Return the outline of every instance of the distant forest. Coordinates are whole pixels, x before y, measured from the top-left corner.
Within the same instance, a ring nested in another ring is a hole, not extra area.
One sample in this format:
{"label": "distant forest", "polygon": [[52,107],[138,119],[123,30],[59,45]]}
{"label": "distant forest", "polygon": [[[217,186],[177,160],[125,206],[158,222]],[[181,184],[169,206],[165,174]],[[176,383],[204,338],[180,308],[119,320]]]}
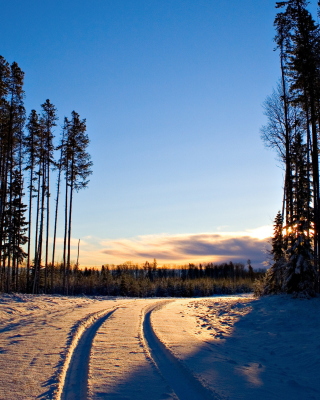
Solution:
{"label": "distant forest", "polygon": [[320,28],[307,8],[309,2],[302,0],[289,0],[275,3],[279,11],[274,22],[276,33],[274,38],[279,55],[281,79],[273,93],[265,100],[264,109],[268,122],[261,130],[261,136],[266,146],[275,150],[284,167],[284,183],[283,204],[275,219],[271,253],[273,258],[273,262],[264,279],[256,285],[257,294],[285,293],[301,294],[312,297],[319,289],[320,222],[319,175],[320,94]]}
{"label": "distant forest", "polygon": [[[54,146],[54,128],[57,124],[57,114],[55,106],[48,99],[42,104],[40,113],[33,109],[27,117],[24,105],[24,93],[23,88],[24,74],[15,61],[11,65],[0,55],[0,150],[1,154],[0,175],[0,290],[7,292],[21,290],[30,293],[39,293],[40,289],[44,292],[53,291],[54,270],[48,265],[55,265],[55,250],[60,188],[65,185],[64,212],[64,238],[62,272],[63,291],[67,293],[69,285],[72,208],[74,192],[87,186],[92,164],[87,149],[89,141],[86,131],[86,121],[73,111],[70,119],[65,117],[58,146]],[[49,261],[49,199],[51,195],[52,182],[50,173],[53,169],[57,170],[57,176],[55,200],[52,259]],[[31,249],[31,237],[34,241],[34,249]],[[26,267],[22,269],[22,263],[26,258]],[[21,287],[22,274],[25,279]],[[23,204],[26,198],[28,204]]]}
{"label": "distant forest", "polygon": [[[231,294],[253,292],[254,281],[262,278],[265,274],[265,270],[253,270],[249,259],[247,267],[240,263],[204,264],[191,264],[180,266],[166,266],[158,267],[156,259],[152,263],[146,262],[141,265],[128,262],[118,265],[104,265],[100,268],[88,268],[80,269],[77,264],[69,266],[68,295],[98,295],[144,297],[190,297],[207,296],[215,294]],[[65,273],[63,263],[60,263],[53,268],[49,264],[49,269],[53,276],[52,285],[47,292],[58,294],[66,294],[64,283],[64,277]],[[17,284],[20,291],[24,291],[26,283],[26,268],[21,268]],[[40,292],[44,294],[44,269],[40,273]]]}

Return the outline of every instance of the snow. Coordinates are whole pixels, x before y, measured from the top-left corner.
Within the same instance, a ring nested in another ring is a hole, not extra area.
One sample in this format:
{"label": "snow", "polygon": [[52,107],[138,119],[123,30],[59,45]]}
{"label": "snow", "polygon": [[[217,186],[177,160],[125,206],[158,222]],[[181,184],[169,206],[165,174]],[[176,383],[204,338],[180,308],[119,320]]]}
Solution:
{"label": "snow", "polygon": [[288,296],[269,296],[257,299],[249,295],[185,299],[139,299],[95,297],[70,297],[43,295],[0,295],[0,399],[88,399],[183,399],[196,398],[229,399],[320,399],[320,298],[306,299],[293,299]]}

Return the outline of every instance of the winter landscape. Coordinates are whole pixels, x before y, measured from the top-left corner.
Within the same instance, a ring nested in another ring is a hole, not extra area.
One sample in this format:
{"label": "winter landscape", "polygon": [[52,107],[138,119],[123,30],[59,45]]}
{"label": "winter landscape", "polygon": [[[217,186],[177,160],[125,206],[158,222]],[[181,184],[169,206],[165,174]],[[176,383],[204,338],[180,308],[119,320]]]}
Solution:
{"label": "winter landscape", "polygon": [[0,400],[102,400],[203,400],[320,400],[320,39],[320,2],[302,0],[260,1],[159,0],[67,0],[22,2],[14,0],[1,5],[0,106]]}

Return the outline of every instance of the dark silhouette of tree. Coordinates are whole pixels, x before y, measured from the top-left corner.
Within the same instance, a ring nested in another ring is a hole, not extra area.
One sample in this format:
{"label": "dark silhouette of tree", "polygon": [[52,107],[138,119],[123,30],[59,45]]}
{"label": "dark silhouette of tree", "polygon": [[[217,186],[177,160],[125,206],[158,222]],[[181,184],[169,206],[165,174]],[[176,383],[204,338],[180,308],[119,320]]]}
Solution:
{"label": "dark silhouette of tree", "polygon": [[59,160],[57,164],[58,173],[57,182],[57,194],[56,198],[55,219],[54,228],[53,245],[52,256],[51,279],[51,288],[53,288],[53,274],[55,263],[55,252],[56,240],[57,224],[58,210],[59,200],[60,190],[61,174],[63,163],[63,155],[65,144],[65,138],[67,134],[69,123],[67,118],[65,118],[64,123],[60,145],[57,148],[57,150],[60,150],[60,156]]}
{"label": "dark silhouette of tree", "polygon": [[[268,146],[276,148],[285,164],[285,194],[284,198],[285,208],[285,234],[279,245],[279,229],[283,229],[283,221],[278,213],[275,223],[275,235],[273,241],[274,264],[267,273],[266,280],[265,292],[272,292],[283,291],[289,293],[302,292],[308,295],[314,295],[319,267],[320,238],[319,233],[320,224],[319,201],[319,160],[318,137],[320,126],[320,31],[307,8],[308,2],[304,0],[289,0],[276,3],[276,8],[284,10],[276,14],[275,25],[277,33],[275,39],[280,56],[282,91],[266,100],[265,109],[269,122],[267,126],[262,129],[262,138]],[[283,254],[277,258],[274,243],[278,243],[278,251]],[[290,120],[293,109],[294,120]]]}
{"label": "dark silhouette of tree", "polygon": [[7,80],[7,87],[6,92],[8,101],[4,101],[4,123],[2,127],[3,153],[3,166],[1,188],[1,219],[0,223],[1,239],[1,243],[5,250],[3,254],[3,270],[7,269],[6,278],[6,291],[9,292],[10,288],[10,282],[11,264],[14,265],[13,240],[13,215],[14,209],[13,205],[14,197],[14,176],[15,168],[19,163],[19,154],[17,160],[17,153],[19,149],[19,141],[21,138],[25,116],[25,112],[23,104],[23,95],[24,97],[23,86],[24,74],[19,67],[17,63],[13,62],[10,68],[10,73]]}
{"label": "dark silhouette of tree", "polygon": [[22,181],[23,177],[18,168],[14,172],[13,184],[12,217],[12,222],[10,228],[12,231],[10,235],[12,239],[12,257],[13,261],[12,266],[12,284],[16,291],[19,289],[18,284],[19,270],[19,266],[27,255],[24,251],[22,246],[26,244],[28,240],[28,236],[26,235],[28,223],[26,221],[25,214],[27,206],[22,203],[22,195],[23,197],[22,189],[23,185]]}
{"label": "dark silhouette of tree", "polygon": [[[22,281],[26,292],[40,293],[40,291],[47,292],[49,287],[53,293],[55,282],[55,253],[61,173],[64,169],[66,181],[65,228],[64,251],[64,265],[59,276],[62,277],[63,287],[69,289],[69,274],[71,270],[70,252],[73,193],[87,186],[92,164],[87,149],[89,141],[86,131],[86,123],[73,111],[70,122],[66,117],[60,145],[55,149],[53,143],[53,130],[56,125],[56,109],[48,99],[41,106],[42,110],[40,118],[35,109],[31,111],[24,133],[25,117],[23,84],[24,74],[15,62],[11,65],[0,55],[0,224],[0,289],[8,292],[12,289],[19,290]],[[49,266],[48,262],[50,202],[50,171],[53,167],[58,170],[52,261],[50,283],[48,279]],[[28,182],[28,207],[23,203],[25,175]],[[25,276],[25,281],[21,277],[21,262],[27,257]],[[57,163],[54,158],[54,150],[60,150],[60,158]],[[31,251],[31,237],[34,233],[34,256]],[[77,276],[80,271],[73,271],[73,276]],[[28,211],[28,222],[24,215]],[[36,196],[35,206],[32,201]],[[72,291],[75,281],[73,277]],[[44,257],[44,269],[42,263]]]}
{"label": "dark silhouette of tree", "polygon": [[72,214],[72,209],[74,190],[77,192],[81,189],[86,188],[89,182],[88,178],[92,172],[91,168],[93,164],[92,164],[90,155],[87,152],[87,148],[89,144],[89,139],[86,130],[86,119],[81,120],[79,115],[73,110],[68,130],[68,134],[66,142],[65,153],[65,169],[67,185],[69,189],[69,208],[68,231],[68,238],[66,282],[66,288],[68,294],[70,267],[71,234]]}
{"label": "dark silhouette of tree", "polygon": [[1,153],[0,168],[0,264],[2,281],[4,285],[5,273],[5,248],[4,244],[5,236],[4,229],[5,207],[7,192],[7,151],[8,131],[7,133],[9,114],[9,108],[8,97],[9,91],[10,69],[9,63],[0,55],[0,149]]}
{"label": "dark silhouette of tree", "polygon": [[290,90],[294,98],[294,101],[300,105],[305,114],[307,135],[307,144],[311,151],[311,171],[313,191],[314,225],[314,262],[318,265],[319,243],[319,181],[318,138],[319,108],[320,93],[319,88],[319,28],[313,19],[307,8],[308,3],[304,0],[288,0],[288,1],[276,3],[278,8],[286,8],[282,14],[286,24],[286,30],[288,33],[288,38],[285,51],[288,54],[286,66],[288,73],[290,86]]}
{"label": "dark silhouette of tree", "polygon": [[42,112],[42,122],[44,129],[45,140],[44,143],[45,150],[44,165],[45,170],[44,173],[45,178],[44,185],[46,198],[47,202],[46,207],[46,239],[45,262],[45,267],[44,290],[46,293],[47,289],[48,267],[48,254],[49,232],[49,209],[50,187],[50,166],[54,164],[53,154],[54,148],[53,144],[53,140],[54,136],[52,131],[54,126],[56,126],[56,121],[57,119],[55,106],[47,99],[41,106],[43,111]]}
{"label": "dark silhouette of tree", "polygon": [[282,213],[279,211],[275,219],[274,224],[274,234],[272,240],[272,247],[271,254],[273,258],[273,262],[272,266],[268,269],[267,273],[264,279],[264,283],[263,294],[272,294],[281,292],[282,290],[284,276],[284,272],[286,263],[285,256],[285,249],[283,233],[283,220]]}
{"label": "dark silhouette of tree", "polygon": [[35,189],[34,183],[35,179],[34,171],[36,163],[38,148],[38,144],[40,133],[40,126],[38,114],[35,110],[32,110],[29,117],[27,127],[28,133],[25,137],[25,145],[26,165],[25,170],[30,172],[29,185],[28,187],[29,191],[29,198],[28,221],[28,242],[27,259],[26,282],[26,291],[29,292],[30,288],[30,271],[31,249],[31,238],[32,216],[32,200],[34,195]]}

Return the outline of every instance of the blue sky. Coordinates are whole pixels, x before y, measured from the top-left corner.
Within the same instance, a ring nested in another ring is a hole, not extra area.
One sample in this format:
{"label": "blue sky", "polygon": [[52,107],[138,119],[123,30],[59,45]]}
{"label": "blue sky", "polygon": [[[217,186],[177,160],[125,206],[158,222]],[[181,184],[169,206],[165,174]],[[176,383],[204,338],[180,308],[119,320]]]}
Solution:
{"label": "blue sky", "polygon": [[[221,238],[247,235],[261,237],[267,234],[261,227],[270,226],[281,204],[283,173],[272,152],[264,148],[258,131],[265,122],[261,105],[279,79],[279,63],[273,40],[274,2],[269,0],[218,1],[164,0],[111,1],[107,0],[28,1],[13,0],[1,3],[1,53],[10,63],[16,60],[25,73],[25,105],[28,113],[49,98],[58,109],[59,123],[74,110],[87,120],[87,130],[91,141],[89,150],[94,166],[89,188],[75,195],[73,216],[72,237],[82,240],[80,261],[83,265],[132,260],[142,262],[156,254],[161,261],[161,247],[157,251],[147,243],[163,242],[163,238],[174,243],[182,235],[194,244],[198,235],[207,234],[213,246],[202,255],[196,249],[179,256],[175,250],[162,262],[177,262],[188,260],[217,259],[216,241],[212,235],[219,234]],[[225,258],[244,259],[245,255],[226,249]],[[145,252],[133,251],[137,243],[147,247]],[[61,212],[58,236],[63,235]],[[52,186],[52,201],[56,195]],[[127,251],[120,253],[125,243]],[[59,125],[56,130],[57,138],[60,133]]]}

